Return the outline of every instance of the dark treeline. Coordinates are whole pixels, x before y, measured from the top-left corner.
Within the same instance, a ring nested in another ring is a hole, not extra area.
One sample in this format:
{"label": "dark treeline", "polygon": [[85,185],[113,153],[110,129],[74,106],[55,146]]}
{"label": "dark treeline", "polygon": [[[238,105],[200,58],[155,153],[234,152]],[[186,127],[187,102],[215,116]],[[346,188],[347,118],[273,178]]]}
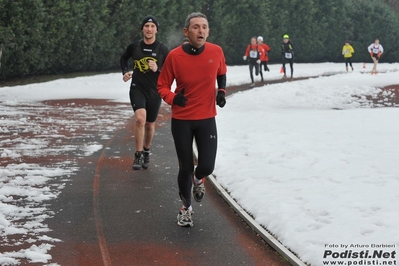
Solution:
{"label": "dark treeline", "polygon": [[383,0],[224,0],[54,0],[0,0],[0,80],[36,75],[57,74],[86,71],[104,71],[119,69],[119,56],[130,42],[142,37],[139,26],[143,17],[150,14],[157,16],[160,23],[158,38],[172,49],[180,44],[182,39],[182,28],[187,14],[196,11],[204,12],[209,18],[211,34],[208,40],[223,46],[228,65],[243,64],[242,56],[251,37],[261,35],[272,50],[269,57],[272,63],[281,62],[280,47],[283,34],[289,34],[295,47],[296,62],[342,62],[341,50],[345,40],[349,40],[355,49],[354,61],[362,62],[370,59],[366,47],[373,42],[375,38],[379,38],[385,50],[381,62],[399,62],[399,14],[398,1]]}

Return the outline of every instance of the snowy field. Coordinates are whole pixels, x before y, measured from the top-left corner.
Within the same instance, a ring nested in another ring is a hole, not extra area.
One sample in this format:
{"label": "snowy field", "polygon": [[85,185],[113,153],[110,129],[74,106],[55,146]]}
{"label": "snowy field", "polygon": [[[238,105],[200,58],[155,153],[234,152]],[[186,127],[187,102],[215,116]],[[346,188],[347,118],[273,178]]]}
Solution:
{"label": "snowy field", "polygon": [[[381,94],[380,87],[399,83],[399,64],[379,64],[379,75],[371,75],[363,72],[371,69],[371,64],[354,64],[355,71],[347,74],[343,64],[321,63],[317,64],[295,64],[295,77],[330,75],[306,80],[269,85],[238,93],[228,98],[226,106],[222,109],[218,108],[219,147],[215,175],[220,183],[243,208],[305,262],[315,266],[342,261],[349,265],[395,265],[399,242],[399,165],[396,158],[399,148],[399,108],[377,108],[369,99]],[[68,177],[79,170],[71,161],[48,165],[26,164],[23,162],[0,167],[0,244],[10,251],[0,253],[0,265],[17,264],[20,259],[51,265],[50,249],[63,239],[52,239],[45,234],[50,230],[45,222],[55,214],[48,210],[47,204],[61,193]],[[128,84],[124,83],[119,73],[57,80],[51,82],[0,88],[0,160],[8,160],[39,153],[43,155],[54,153],[53,142],[47,139],[57,138],[57,127],[52,130],[37,129],[29,118],[29,108],[21,109],[17,107],[44,108],[39,101],[56,99],[83,98],[109,99],[119,102],[128,102]],[[248,66],[229,66],[228,71],[228,86],[250,82]],[[65,147],[65,151],[78,150],[80,156],[87,156],[102,149],[98,143],[84,143],[77,147]],[[122,124],[121,115],[113,114],[105,119],[115,121],[115,127],[102,132],[104,139]],[[280,65],[270,65],[271,72],[265,74],[266,80],[281,79]],[[22,133],[9,130],[16,127],[41,134],[37,139],[25,140]],[[100,128],[103,122],[85,109],[82,113],[91,115],[96,125]],[[382,95],[382,106],[394,96],[389,92]],[[20,207],[15,201],[19,198],[24,198],[31,203]],[[131,110],[126,110],[122,118],[131,116]],[[17,248],[28,243],[31,247],[27,249]],[[21,223],[22,219],[30,222]]]}

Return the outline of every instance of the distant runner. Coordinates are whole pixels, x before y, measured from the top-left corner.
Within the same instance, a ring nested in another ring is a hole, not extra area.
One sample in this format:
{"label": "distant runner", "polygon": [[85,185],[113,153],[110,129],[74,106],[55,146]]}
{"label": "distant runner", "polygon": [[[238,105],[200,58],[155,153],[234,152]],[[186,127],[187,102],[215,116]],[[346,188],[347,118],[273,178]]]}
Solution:
{"label": "distant runner", "polygon": [[283,37],[283,43],[281,47],[281,51],[283,58],[283,66],[284,74],[283,79],[287,78],[285,64],[288,63],[289,63],[291,71],[291,79],[293,79],[293,71],[294,51],[293,46],[289,38],[289,35],[285,34]]}
{"label": "distant runner", "polygon": [[368,47],[368,51],[370,54],[374,64],[372,69],[371,74],[377,74],[377,65],[380,58],[384,51],[382,46],[379,42],[379,39],[377,38],[374,43],[373,43]]}
{"label": "distant runner", "polygon": [[243,60],[247,60],[248,58],[249,66],[250,76],[252,83],[250,86],[254,88],[255,84],[253,73],[254,68],[255,70],[255,75],[258,76],[260,72],[262,82],[264,81],[263,77],[263,73],[259,71],[260,66],[261,62],[261,57],[263,53],[263,48],[259,45],[257,43],[257,38],[256,36],[251,38],[251,43],[247,46]]}
{"label": "distant runner", "polygon": [[354,69],[352,65],[352,57],[354,53],[354,48],[350,45],[349,41],[345,41],[345,44],[342,49],[342,55],[344,56],[346,68],[346,72],[348,72],[348,64],[349,64],[353,72]]}
{"label": "distant runner", "polygon": [[263,49],[264,50],[262,55],[260,59],[261,59],[260,73],[261,71],[262,73],[262,66],[264,67],[264,71],[270,71],[267,65],[268,60],[269,62],[268,53],[270,53],[271,49],[265,42],[264,44],[263,38],[262,36],[258,36],[257,40],[259,47],[260,45]]}

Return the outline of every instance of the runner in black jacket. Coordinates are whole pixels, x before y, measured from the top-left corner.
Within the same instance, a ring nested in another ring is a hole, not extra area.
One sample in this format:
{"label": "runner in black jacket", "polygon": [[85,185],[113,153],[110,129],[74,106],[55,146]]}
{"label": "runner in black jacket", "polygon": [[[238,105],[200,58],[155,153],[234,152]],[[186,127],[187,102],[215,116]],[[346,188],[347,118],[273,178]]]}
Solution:
{"label": "runner in black jacket", "polygon": [[283,78],[287,78],[285,64],[288,63],[290,64],[291,74],[291,80],[293,77],[293,73],[294,51],[293,46],[287,34],[286,33],[283,37],[283,43],[281,47],[281,51],[283,59],[282,61],[283,66],[284,74]]}
{"label": "runner in black jacket", "polygon": [[[158,20],[153,16],[147,16],[142,20],[141,28],[143,35],[143,39],[130,44],[120,58],[120,63],[124,81],[126,82],[131,79],[130,93],[130,99],[135,115],[135,123],[134,130],[136,149],[134,161],[132,168],[135,170],[147,169],[149,165],[150,146],[153,138],[155,127],[155,121],[157,117],[161,103],[161,99],[157,91],[157,82],[160,71],[169,50],[164,44],[156,40],[156,34],[158,31]],[[134,64],[132,73],[128,71],[128,62],[131,57]]]}

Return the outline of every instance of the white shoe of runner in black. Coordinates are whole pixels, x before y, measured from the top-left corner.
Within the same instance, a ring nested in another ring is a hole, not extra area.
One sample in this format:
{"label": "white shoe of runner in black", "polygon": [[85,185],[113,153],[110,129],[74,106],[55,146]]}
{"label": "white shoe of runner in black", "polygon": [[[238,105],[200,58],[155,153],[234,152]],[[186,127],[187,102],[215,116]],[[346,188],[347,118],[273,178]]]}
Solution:
{"label": "white shoe of runner in black", "polygon": [[132,169],[135,170],[141,170],[142,168],[142,166],[144,162],[144,157],[142,152],[136,152],[134,158],[134,164],[133,162]]}
{"label": "white shoe of runner in black", "polygon": [[148,169],[150,160],[150,152],[148,151],[143,151],[143,161],[142,168],[147,169]]}

